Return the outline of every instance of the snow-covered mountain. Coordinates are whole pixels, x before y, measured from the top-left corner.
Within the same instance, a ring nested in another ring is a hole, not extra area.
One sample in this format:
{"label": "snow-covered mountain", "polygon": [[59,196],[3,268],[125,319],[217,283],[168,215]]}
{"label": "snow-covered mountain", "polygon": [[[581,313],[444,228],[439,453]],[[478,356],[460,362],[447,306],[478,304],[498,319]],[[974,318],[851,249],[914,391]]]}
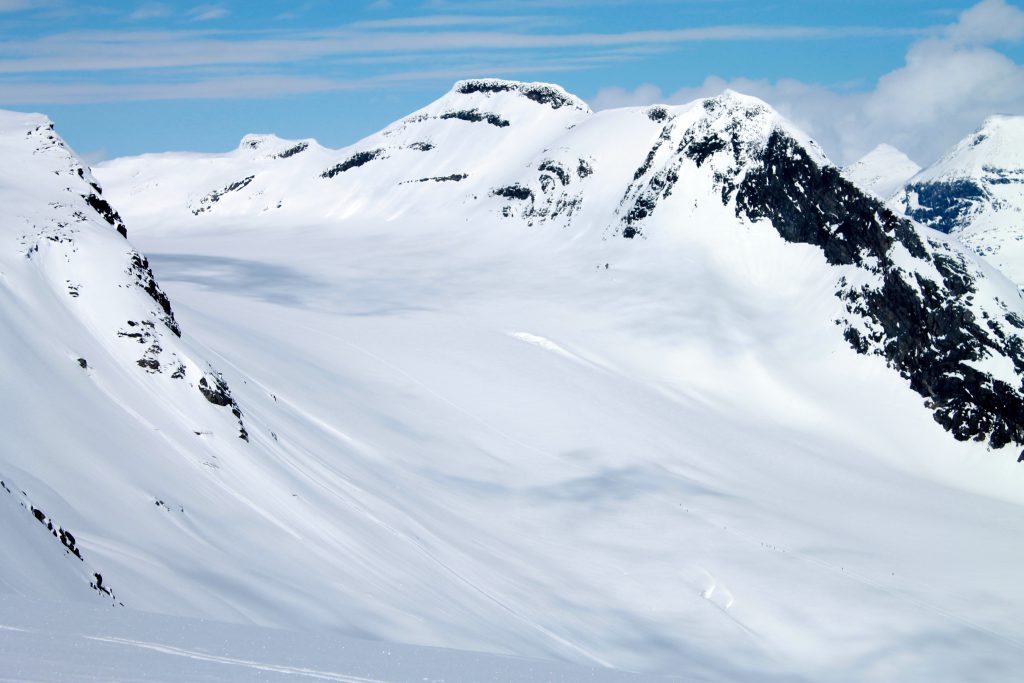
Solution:
{"label": "snow-covered mountain", "polygon": [[[37,597],[50,591],[169,614],[620,667],[708,680],[962,680],[980,673],[1009,677],[1024,663],[1021,591],[1011,568],[1024,558],[1016,538],[1024,513],[1021,333],[1024,306],[1014,286],[951,238],[898,218],[846,181],[813,142],[758,100],[731,93],[682,106],[593,111],[557,86],[484,80],[461,82],[440,100],[344,150],[254,135],[229,154],[164,154],[112,161],[95,170],[105,192],[41,120],[11,115],[5,120],[3,181],[6,248],[0,267],[0,351],[5,439],[0,455],[0,541],[19,550],[0,566],[0,590]],[[161,633],[156,646],[195,653],[202,648]],[[117,230],[122,226],[150,257],[145,261]]]}
{"label": "snow-covered mountain", "polygon": [[139,223],[193,222],[194,226],[282,211],[280,222],[342,220],[398,222],[413,214],[448,220],[459,215],[494,217],[571,232],[574,241],[644,238],[660,231],[665,239],[704,223],[771,224],[783,241],[816,246],[836,272],[834,292],[846,309],[835,320],[855,350],[884,357],[935,410],[936,419],[959,438],[988,440],[997,448],[1012,442],[1024,444],[1024,395],[1020,394],[1024,352],[1005,340],[1018,337],[1020,298],[997,278],[983,277],[976,262],[950,242],[897,218],[843,180],[818,147],[761,102],[731,92],[674,109],[660,106],[592,114],[582,102],[554,86],[489,80],[459,82],[448,95],[339,154],[307,141],[284,141],[271,136],[247,136],[236,151],[225,155],[151,155],[106,163],[101,171],[126,213]]}
{"label": "snow-covered mountain", "polygon": [[910,179],[903,188],[889,200],[895,210],[939,231],[953,234],[1000,269],[1019,286],[1024,288],[1024,116],[991,116],[979,130],[961,141],[945,156]]}
{"label": "snow-covered mountain", "polygon": [[843,168],[842,173],[849,181],[880,199],[886,199],[902,188],[909,179],[921,170],[921,166],[894,147],[883,143],[877,146],[857,161]]}

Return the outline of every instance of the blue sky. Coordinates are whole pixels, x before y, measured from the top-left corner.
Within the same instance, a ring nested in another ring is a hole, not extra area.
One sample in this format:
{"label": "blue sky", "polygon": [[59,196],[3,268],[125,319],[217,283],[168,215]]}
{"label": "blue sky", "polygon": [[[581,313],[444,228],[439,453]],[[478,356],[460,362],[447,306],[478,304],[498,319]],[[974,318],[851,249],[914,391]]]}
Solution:
{"label": "blue sky", "polygon": [[315,137],[328,146],[344,146],[438,97],[459,77],[489,76],[557,82],[598,108],[657,101],[680,102],[730,86],[764,98],[819,138],[834,160],[847,162],[881,141],[898,145],[924,163],[991,113],[1024,113],[1024,10],[1010,0],[785,0],[519,0],[358,0],[163,2],[148,0],[0,0],[0,107],[47,112],[67,140],[89,159],[171,149],[228,150],[247,132],[273,132],[285,137]]}

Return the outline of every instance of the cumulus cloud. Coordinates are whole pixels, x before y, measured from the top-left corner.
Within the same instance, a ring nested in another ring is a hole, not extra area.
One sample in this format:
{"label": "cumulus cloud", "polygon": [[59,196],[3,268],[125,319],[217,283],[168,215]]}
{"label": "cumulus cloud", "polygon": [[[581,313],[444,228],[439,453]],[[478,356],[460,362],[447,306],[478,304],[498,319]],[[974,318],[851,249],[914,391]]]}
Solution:
{"label": "cumulus cloud", "polygon": [[1015,41],[1024,38],[1024,13],[1002,0],[984,0],[961,14],[958,22],[948,29],[947,34],[950,39],[961,43],[986,44],[998,41]]}
{"label": "cumulus cloud", "polygon": [[727,87],[762,98],[815,137],[837,163],[851,163],[881,142],[897,146],[920,163],[930,163],[961,138],[980,125],[985,117],[994,113],[1024,114],[1024,67],[996,49],[995,43],[1024,41],[1024,12],[1002,0],[985,0],[962,13],[957,22],[935,36],[914,42],[907,52],[904,65],[882,76],[867,92],[839,92],[819,85],[786,79],[775,81],[710,77],[698,86],[684,88],[666,95],[653,85],[642,85],[634,90],[611,88],[600,90],[590,103],[595,109],[662,102],[679,103],[717,94]]}

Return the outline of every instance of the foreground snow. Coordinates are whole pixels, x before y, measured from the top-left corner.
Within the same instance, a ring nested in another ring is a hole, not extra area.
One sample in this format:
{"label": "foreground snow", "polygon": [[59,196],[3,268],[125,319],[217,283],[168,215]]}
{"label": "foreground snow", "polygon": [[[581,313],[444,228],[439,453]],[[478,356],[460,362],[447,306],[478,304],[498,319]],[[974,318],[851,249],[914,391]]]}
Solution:
{"label": "foreground snow", "polygon": [[345,683],[398,683],[402,682],[469,683],[531,681],[608,683],[681,679],[646,676],[514,657],[342,638],[320,633],[283,631],[158,615],[128,610],[112,610],[84,604],[46,602],[0,594],[0,681],[69,683],[77,681],[103,681],[107,683],[146,681],[186,682],[205,681],[337,681]]}

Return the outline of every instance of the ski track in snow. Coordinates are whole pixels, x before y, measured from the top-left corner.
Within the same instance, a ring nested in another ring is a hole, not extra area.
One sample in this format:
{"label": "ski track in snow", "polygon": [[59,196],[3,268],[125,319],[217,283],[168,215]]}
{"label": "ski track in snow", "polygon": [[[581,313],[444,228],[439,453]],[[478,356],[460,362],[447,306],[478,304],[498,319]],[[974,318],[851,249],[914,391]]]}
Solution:
{"label": "ski track in snow", "polygon": [[209,654],[161,644],[115,637],[82,636],[89,640],[139,648],[173,656],[223,664],[231,666],[322,680],[339,681],[345,683],[390,683],[383,679],[368,678],[306,668],[285,666]]}
{"label": "ski track in snow", "polygon": [[[439,558],[420,541],[397,529],[364,510],[363,514],[390,533],[415,548],[432,562],[464,584],[490,601],[515,618],[542,633],[552,640],[578,653],[590,661],[607,668],[614,668],[611,663],[583,647],[559,635],[523,615],[472,581]],[[482,420],[472,413],[432,389],[406,371],[378,355],[351,342],[309,327],[303,326],[308,331],[329,338],[371,358],[414,384],[425,392],[498,435],[517,444],[549,457],[556,456],[535,448],[496,428]],[[214,351],[226,365],[232,365],[231,361]]]}

